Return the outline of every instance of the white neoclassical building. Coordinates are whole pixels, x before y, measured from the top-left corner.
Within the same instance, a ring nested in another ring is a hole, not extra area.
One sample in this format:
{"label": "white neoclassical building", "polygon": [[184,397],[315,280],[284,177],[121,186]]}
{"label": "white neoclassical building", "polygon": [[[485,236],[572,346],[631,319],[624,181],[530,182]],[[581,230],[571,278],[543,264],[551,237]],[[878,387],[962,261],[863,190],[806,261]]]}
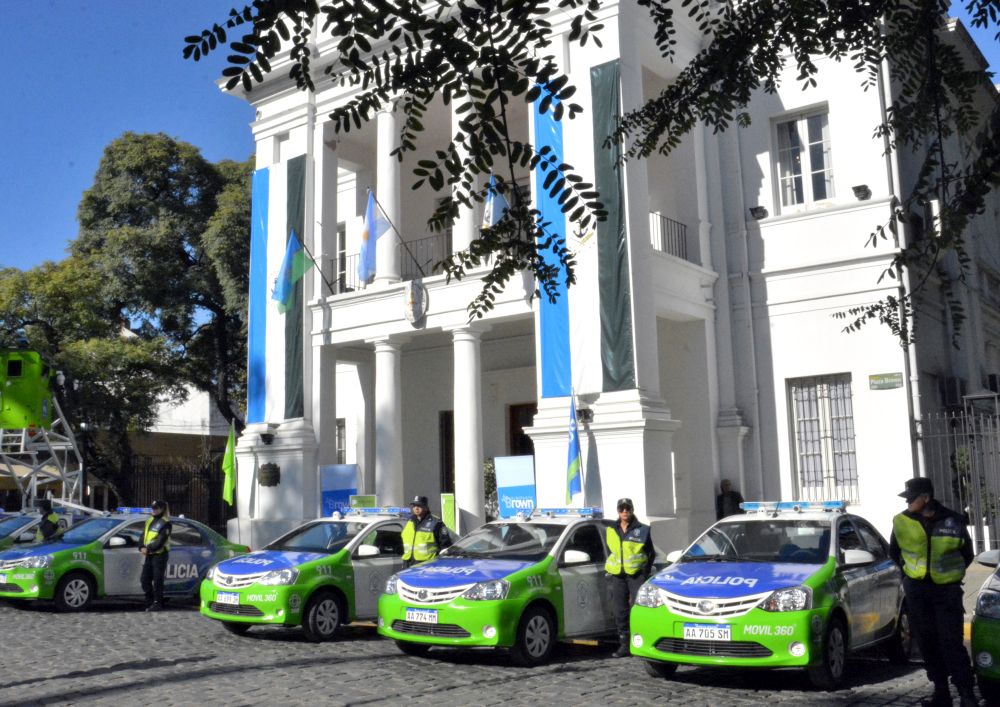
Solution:
{"label": "white neoclassical building", "polygon": [[[917,162],[911,154],[885,156],[883,142],[871,136],[891,95],[891,66],[883,71],[881,90],[863,91],[851,66],[821,59],[820,87],[803,92],[791,68],[778,93],[753,99],[751,126],[719,133],[696,127],[668,157],[657,156],[612,170],[602,143],[608,110],[630,110],[663,89],[703,41],[694,26],[679,25],[677,65],[659,57],[642,8],[623,2],[603,4],[603,46],[564,44],[564,57],[584,114],[556,125],[527,104],[514,105],[512,129],[521,140],[551,143],[580,173],[621,198],[611,222],[579,238],[566,228],[580,281],[553,304],[534,298],[531,274],[513,279],[485,317],[470,324],[466,307],[482,287],[477,277],[449,283],[433,264],[475,239],[482,214],[464,210],[450,233],[430,233],[426,225],[437,198],[425,188],[413,191],[415,154],[401,164],[390,156],[400,129],[398,114],[388,109],[360,129],[338,136],[327,116],[350,95],[350,88],[319,82],[316,93],[297,90],[281,63],[244,98],[256,107],[249,340],[248,425],[238,444],[238,519],[231,529],[256,546],[320,510],[318,468],[335,462],[359,465],[358,492],[377,494],[381,503],[401,504],[414,495],[455,492],[463,533],[483,521],[483,461],[491,457],[533,453],[539,504],[565,506],[568,414],[573,390],[577,408],[591,410],[580,426],[585,488],[581,502],[611,508],[618,497],[633,497],[639,517],[652,519],[658,546],[677,547],[714,520],[719,481],[728,477],[747,499],[844,499],[886,531],[905,479],[926,469],[914,420],[947,402],[948,388],[978,391],[1000,371],[1000,247],[997,240],[997,199],[974,225],[972,277],[960,289],[970,304],[959,351],[948,346],[946,313],[931,281],[926,290],[916,344],[906,349],[876,324],[848,336],[833,314],[895,292],[897,281],[879,278],[899,244],[865,247],[869,232],[888,220],[890,200],[912,185]],[[281,314],[270,296],[292,230],[304,240],[332,288],[313,270],[306,274],[295,306]],[[364,287],[355,273],[369,188],[398,230],[378,238],[375,279]],[[457,120],[441,100],[424,117],[426,150],[447,144]],[[960,24],[946,30],[974,63],[983,60]],[[414,322],[407,318],[416,280],[422,285],[427,311]],[[260,485],[260,468],[269,462],[281,468],[278,485]],[[318,76],[334,49],[320,39],[312,65]],[[526,172],[516,175],[537,199],[536,176]],[[946,262],[934,278],[954,276]],[[997,99],[983,92],[984,108]]]}

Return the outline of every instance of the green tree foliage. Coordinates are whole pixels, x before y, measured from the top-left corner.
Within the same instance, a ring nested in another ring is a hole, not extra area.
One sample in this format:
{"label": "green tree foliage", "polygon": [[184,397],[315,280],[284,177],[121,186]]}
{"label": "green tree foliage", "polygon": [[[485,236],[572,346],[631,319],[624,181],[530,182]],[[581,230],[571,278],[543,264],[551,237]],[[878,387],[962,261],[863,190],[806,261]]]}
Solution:
{"label": "green tree foliage", "polygon": [[[985,194],[1000,181],[1000,107],[981,115],[975,108],[975,91],[987,87],[983,71],[966,63],[945,36],[946,0],[848,0],[832,3],[774,0],[743,0],[735,4],[701,0],[637,0],[650,13],[650,29],[664,58],[674,61],[678,15],[687,15],[706,37],[703,48],[669,87],[623,119],[610,139],[622,142],[628,159],[670,152],[699,121],[718,131],[750,120],[745,108],[757,91],[776,92],[784,69],[793,64],[804,86],[816,85],[819,55],[853,63],[863,88],[876,91],[883,62],[891,64],[895,92],[884,123],[872,129],[888,138],[889,149],[916,149],[924,158],[922,174],[909,193],[897,195],[890,221],[879,225],[870,236],[873,245],[904,230],[909,234],[884,276],[897,277],[909,270],[915,284],[899,296],[846,313],[849,331],[877,318],[907,342],[912,302],[945,253],[953,253],[962,278],[968,265],[964,238],[969,220],[983,211]],[[341,131],[357,128],[392,97],[400,96],[405,117],[399,153],[416,150],[426,106],[435,93],[458,103],[465,117],[460,134],[449,145],[432,148],[434,158],[420,161],[415,171],[419,183],[436,189],[459,186],[455,199],[446,198],[429,222],[434,229],[453,221],[458,207],[485,199],[476,178],[503,162],[508,183],[516,166],[542,166],[549,174],[545,182],[581,229],[604,215],[597,195],[569,165],[547,163],[547,155],[511,138],[506,119],[508,101],[539,98],[560,118],[574,116],[581,108],[567,102],[575,89],[554,63],[551,12],[570,23],[569,42],[599,41],[601,0],[440,0],[429,5],[415,0],[259,0],[230,11],[229,18],[185,39],[184,56],[196,60],[220,48],[228,48],[228,87],[240,84],[247,90],[263,80],[280,50],[289,50],[289,75],[302,89],[315,89],[311,66],[314,28],[337,43],[337,58],[325,71],[331,79],[359,87],[353,98],[331,115]],[[540,213],[517,203],[514,214],[446,263],[449,274],[459,277],[490,252],[495,256],[493,270],[470,310],[475,315],[490,307],[499,285],[520,269],[532,269],[541,288],[549,292],[559,270],[545,266],[538,249],[553,248],[573,281],[572,259],[564,244],[549,240]],[[997,0],[966,0],[975,26],[998,28]],[[945,146],[955,130],[965,135],[972,151],[961,170]],[[941,204],[940,223],[920,222],[912,216],[933,199]],[[947,295],[956,325],[961,323],[961,305],[952,293]],[[542,238],[537,247],[525,235]],[[933,227],[936,238],[922,237]]]}
{"label": "green tree foliage", "polygon": [[246,330],[249,248],[249,198],[250,162],[211,164],[192,146],[163,135],[126,133],[106,147],[92,186],[83,196],[78,211],[80,234],[70,247],[74,255],[88,258],[103,283],[103,295],[121,316],[136,324],[135,330],[143,340],[162,339],[170,354],[175,379],[210,393],[223,416],[242,425],[236,410],[245,388]]}

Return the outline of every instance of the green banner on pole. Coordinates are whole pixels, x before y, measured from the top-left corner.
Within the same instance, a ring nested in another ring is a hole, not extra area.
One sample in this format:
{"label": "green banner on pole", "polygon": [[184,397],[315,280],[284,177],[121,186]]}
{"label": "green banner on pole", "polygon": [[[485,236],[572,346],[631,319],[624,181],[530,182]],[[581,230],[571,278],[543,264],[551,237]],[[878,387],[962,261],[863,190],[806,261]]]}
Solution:
{"label": "green banner on pole", "polygon": [[457,534],[456,508],[455,497],[453,493],[445,493],[441,495],[441,518],[450,531]]}
{"label": "green banner on pole", "polygon": [[356,508],[370,508],[377,507],[377,495],[350,495],[349,500],[349,507],[353,509]]}
{"label": "green banner on pole", "polygon": [[900,371],[894,373],[874,374],[869,376],[869,386],[871,390],[883,390],[899,388],[903,387],[903,375]]}

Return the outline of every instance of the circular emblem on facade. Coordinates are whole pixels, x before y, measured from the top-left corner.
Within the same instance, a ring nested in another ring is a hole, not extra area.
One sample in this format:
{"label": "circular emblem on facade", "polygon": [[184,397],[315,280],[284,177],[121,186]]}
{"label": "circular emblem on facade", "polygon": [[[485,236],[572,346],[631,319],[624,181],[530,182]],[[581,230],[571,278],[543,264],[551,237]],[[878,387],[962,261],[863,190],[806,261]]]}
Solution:
{"label": "circular emblem on facade", "polygon": [[292,594],[289,598],[289,606],[290,610],[294,612],[298,612],[301,606],[301,597],[296,594]]}
{"label": "circular emblem on facade", "polygon": [[404,314],[408,322],[415,326],[423,319],[427,309],[427,304],[428,298],[426,289],[419,280],[414,280],[405,283],[403,292],[404,296]]}
{"label": "circular emblem on facade", "polygon": [[710,614],[715,610],[716,606],[713,601],[707,600],[703,600],[698,603],[697,607],[700,613],[705,614]]}
{"label": "circular emblem on facade", "polygon": [[422,601],[423,601],[427,599],[428,593],[426,589],[420,589],[417,595],[417,598]]}

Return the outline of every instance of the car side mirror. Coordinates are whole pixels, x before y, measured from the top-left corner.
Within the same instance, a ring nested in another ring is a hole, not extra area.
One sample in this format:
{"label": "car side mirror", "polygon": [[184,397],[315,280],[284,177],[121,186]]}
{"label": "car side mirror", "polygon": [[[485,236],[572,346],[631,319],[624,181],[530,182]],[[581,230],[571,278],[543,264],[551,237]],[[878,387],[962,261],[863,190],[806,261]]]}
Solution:
{"label": "car side mirror", "polygon": [[358,546],[356,554],[358,558],[373,557],[380,555],[380,551],[375,545],[363,544]]}
{"label": "car side mirror", "polygon": [[870,552],[866,550],[856,549],[849,549],[844,551],[844,566],[852,566],[868,564],[875,562],[875,556]]}
{"label": "car side mirror", "polygon": [[573,565],[589,563],[592,561],[591,557],[588,553],[578,550],[568,549],[563,554],[562,564],[567,565]]}
{"label": "car side mirror", "polygon": [[125,539],[119,536],[113,536],[108,543],[108,548],[117,548],[124,547],[128,544]]}
{"label": "car side mirror", "polygon": [[988,550],[981,553],[975,558],[977,562],[989,567],[997,567],[1000,563],[1000,549],[994,549],[992,550]]}
{"label": "car side mirror", "polygon": [[17,543],[29,543],[34,541],[37,535],[33,532],[26,532],[19,535],[17,539]]}
{"label": "car side mirror", "polygon": [[683,554],[683,550],[675,550],[668,553],[666,557],[667,563],[672,564],[677,562],[681,558]]}

